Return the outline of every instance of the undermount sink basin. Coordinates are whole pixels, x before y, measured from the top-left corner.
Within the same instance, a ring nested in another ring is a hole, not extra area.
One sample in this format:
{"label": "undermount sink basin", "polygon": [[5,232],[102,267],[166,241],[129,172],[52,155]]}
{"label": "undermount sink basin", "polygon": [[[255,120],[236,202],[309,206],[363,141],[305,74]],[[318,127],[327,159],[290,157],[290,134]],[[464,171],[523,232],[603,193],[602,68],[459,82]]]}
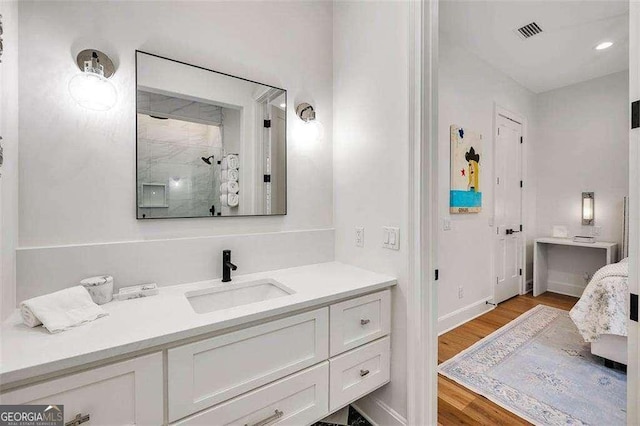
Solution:
{"label": "undermount sink basin", "polygon": [[233,281],[217,287],[191,291],[184,293],[196,313],[201,314],[259,302],[290,295],[294,293],[292,290],[272,279],[263,279],[254,281],[234,283]]}

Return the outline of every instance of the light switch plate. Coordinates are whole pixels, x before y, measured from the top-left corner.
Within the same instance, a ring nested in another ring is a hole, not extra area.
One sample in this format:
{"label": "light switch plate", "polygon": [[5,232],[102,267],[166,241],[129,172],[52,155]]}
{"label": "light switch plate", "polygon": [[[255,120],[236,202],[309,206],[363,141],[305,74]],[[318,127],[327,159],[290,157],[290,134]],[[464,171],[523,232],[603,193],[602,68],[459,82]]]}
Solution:
{"label": "light switch plate", "polygon": [[400,246],[400,232],[399,228],[395,227],[383,227],[383,242],[382,247],[394,250],[399,250]]}
{"label": "light switch plate", "polygon": [[451,226],[451,219],[447,217],[443,219],[443,229],[444,231],[448,231],[452,229]]}

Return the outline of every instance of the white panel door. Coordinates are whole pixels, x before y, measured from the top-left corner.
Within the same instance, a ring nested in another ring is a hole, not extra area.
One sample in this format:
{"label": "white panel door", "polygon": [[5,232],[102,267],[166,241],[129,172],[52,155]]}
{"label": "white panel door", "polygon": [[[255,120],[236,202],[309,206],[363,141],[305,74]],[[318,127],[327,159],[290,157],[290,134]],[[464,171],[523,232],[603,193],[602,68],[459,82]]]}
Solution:
{"label": "white panel door", "polygon": [[497,121],[495,152],[495,220],[496,228],[495,269],[496,277],[494,295],[497,304],[519,294],[521,286],[522,260],[522,172],[521,151],[522,125],[505,117],[499,115]]}

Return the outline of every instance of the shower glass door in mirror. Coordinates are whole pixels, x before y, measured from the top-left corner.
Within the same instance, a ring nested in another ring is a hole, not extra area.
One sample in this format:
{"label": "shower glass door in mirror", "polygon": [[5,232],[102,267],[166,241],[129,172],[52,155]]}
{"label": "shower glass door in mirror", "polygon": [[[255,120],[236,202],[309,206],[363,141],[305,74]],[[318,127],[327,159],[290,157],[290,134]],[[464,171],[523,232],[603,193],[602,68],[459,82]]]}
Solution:
{"label": "shower glass door in mirror", "polygon": [[137,100],[136,105],[137,127],[137,219],[233,216],[286,215],[286,91],[278,88],[142,52],[136,51]]}

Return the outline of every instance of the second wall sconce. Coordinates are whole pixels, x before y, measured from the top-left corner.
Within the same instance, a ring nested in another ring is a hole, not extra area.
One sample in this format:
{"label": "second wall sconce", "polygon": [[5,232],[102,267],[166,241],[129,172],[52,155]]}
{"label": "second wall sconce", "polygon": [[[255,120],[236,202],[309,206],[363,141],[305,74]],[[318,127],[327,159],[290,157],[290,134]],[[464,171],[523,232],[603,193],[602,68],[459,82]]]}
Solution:
{"label": "second wall sconce", "polygon": [[86,49],[77,54],[77,65],[82,72],[72,78],[69,84],[69,91],[73,99],[80,105],[88,109],[99,111],[105,111],[111,109],[115,104],[117,100],[117,92],[115,87],[112,82],[108,80],[115,72],[115,66],[109,57],[104,53],[94,49]]}
{"label": "second wall sconce", "polygon": [[313,106],[307,103],[301,103],[296,106],[296,114],[303,122],[298,135],[304,143],[309,143],[314,142],[322,138],[323,134],[323,126],[316,118],[316,114]]}
{"label": "second wall sconce", "polygon": [[582,192],[582,225],[595,225],[595,199],[594,192]]}
{"label": "second wall sconce", "polygon": [[315,121],[316,117],[315,110],[310,104],[306,103],[302,103],[296,106],[296,113],[299,118],[305,122]]}

